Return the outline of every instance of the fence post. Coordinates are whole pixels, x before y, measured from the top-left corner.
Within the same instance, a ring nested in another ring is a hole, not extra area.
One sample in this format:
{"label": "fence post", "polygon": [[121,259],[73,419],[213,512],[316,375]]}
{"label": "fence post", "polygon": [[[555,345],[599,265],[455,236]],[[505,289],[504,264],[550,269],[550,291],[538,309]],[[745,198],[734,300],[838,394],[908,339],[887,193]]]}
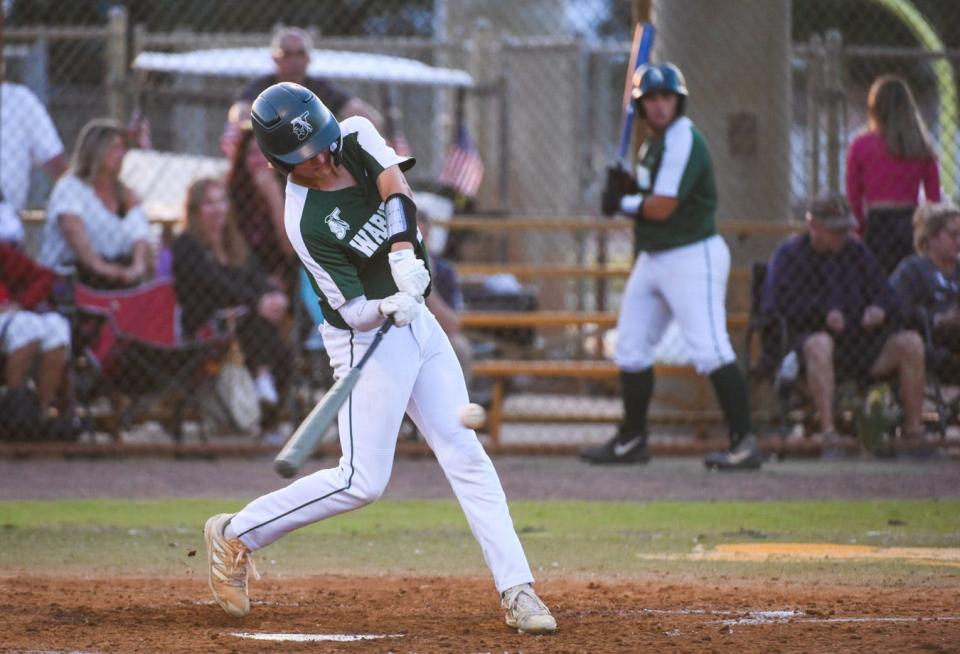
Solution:
{"label": "fence post", "polygon": [[[504,118],[500,104],[503,86],[500,53],[502,44],[489,18],[477,18],[471,26],[467,50],[467,66],[476,86],[472,99],[472,113],[468,107],[466,122],[487,168],[487,174],[477,196],[480,206],[487,207],[496,205],[502,210],[503,191],[497,187],[505,181],[500,169],[507,164],[505,154],[499,151],[501,143],[498,132],[503,127],[494,123]],[[496,176],[490,173],[494,160],[499,163]],[[497,180],[497,185],[490,184],[488,180]]]}
{"label": "fence post", "polygon": [[125,6],[115,5],[108,11],[107,46],[106,56],[108,113],[111,117],[120,121],[127,121],[127,106],[126,89],[128,62],[128,48],[127,44],[128,24],[128,13]]}
{"label": "fence post", "polygon": [[840,158],[843,154],[841,150],[841,121],[842,109],[841,105],[844,97],[842,75],[842,36],[838,30],[829,30],[826,35],[825,50],[824,83],[825,97],[827,109],[827,154],[828,186],[831,193],[838,193],[841,187],[840,178]]}
{"label": "fence post", "polygon": [[810,37],[809,43],[808,62],[806,84],[807,124],[806,155],[808,182],[808,193],[810,197],[816,197],[820,190],[820,178],[821,126],[820,105],[822,90],[823,60],[824,55],[823,40],[819,34],[815,34]]}

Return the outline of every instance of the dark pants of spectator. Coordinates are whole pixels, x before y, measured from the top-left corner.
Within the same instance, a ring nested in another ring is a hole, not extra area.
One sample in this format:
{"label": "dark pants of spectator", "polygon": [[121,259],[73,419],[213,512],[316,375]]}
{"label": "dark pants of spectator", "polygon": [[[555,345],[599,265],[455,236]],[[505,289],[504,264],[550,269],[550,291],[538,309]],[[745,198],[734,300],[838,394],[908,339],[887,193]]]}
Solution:
{"label": "dark pants of spectator", "polygon": [[282,339],[278,327],[257,314],[247,314],[238,321],[236,328],[236,334],[247,365],[255,376],[258,368],[265,367],[272,373],[279,396],[283,397],[288,385],[291,371],[292,358],[291,353]]}
{"label": "dark pants of spectator", "polygon": [[900,261],[914,252],[912,219],[915,207],[885,207],[868,209],[866,221],[865,244],[877,258],[888,277]]}

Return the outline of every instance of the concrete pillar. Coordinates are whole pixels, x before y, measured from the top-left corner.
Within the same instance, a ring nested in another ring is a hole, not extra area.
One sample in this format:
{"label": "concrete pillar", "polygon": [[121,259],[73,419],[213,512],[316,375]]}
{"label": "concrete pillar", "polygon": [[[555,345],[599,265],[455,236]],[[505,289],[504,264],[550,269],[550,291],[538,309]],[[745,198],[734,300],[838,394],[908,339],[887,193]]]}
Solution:
{"label": "concrete pillar", "polygon": [[790,217],[790,189],[791,65],[790,0],[653,0],[653,21],[658,30],[654,51],[655,61],[671,60],[683,70],[689,87],[688,113],[705,136],[713,156],[719,196],[718,219],[784,221]]}

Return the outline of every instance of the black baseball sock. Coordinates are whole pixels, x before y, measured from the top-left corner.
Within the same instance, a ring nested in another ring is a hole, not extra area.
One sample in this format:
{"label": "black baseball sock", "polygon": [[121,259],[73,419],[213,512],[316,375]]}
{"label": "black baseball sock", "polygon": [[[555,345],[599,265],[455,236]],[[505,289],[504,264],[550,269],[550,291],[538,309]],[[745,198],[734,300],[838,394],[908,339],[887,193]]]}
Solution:
{"label": "black baseball sock", "polygon": [[713,387],[722,411],[728,424],[733,444],[746,434],[752,432],[750,409],[749,394],[745,378],[737,363],[730,363],[719,368],[709,375]]}
{"label": "black baseball sock", "polygon": [[624,411],[623,434],[647,433],[647,412],[654,386],[654,376],[653,367],[637,372],[620,371],[621,389]]}

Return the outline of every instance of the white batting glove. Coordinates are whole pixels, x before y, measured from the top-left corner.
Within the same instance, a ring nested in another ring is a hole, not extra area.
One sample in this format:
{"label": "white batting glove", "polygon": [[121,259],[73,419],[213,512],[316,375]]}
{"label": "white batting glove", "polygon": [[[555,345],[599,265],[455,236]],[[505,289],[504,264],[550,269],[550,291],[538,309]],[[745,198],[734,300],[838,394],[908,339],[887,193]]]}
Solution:
{"label": "white batting glove", "polygon": [[420,310],[421,303],[415,298],[409,294],[404,292],[399,292],[380,300],[379,311],[383,316],[388,317],[392,316],[396,326],[401,327],[408,325],[415,319]]}
{"label": "white batting glove", "polygon": [[413,249],[404,249],[394,252],[390,252],[388,256],[392,277],[399,291],[406,293],[421,300],[430,282],[430,275],[421,259],[417,259]]}

